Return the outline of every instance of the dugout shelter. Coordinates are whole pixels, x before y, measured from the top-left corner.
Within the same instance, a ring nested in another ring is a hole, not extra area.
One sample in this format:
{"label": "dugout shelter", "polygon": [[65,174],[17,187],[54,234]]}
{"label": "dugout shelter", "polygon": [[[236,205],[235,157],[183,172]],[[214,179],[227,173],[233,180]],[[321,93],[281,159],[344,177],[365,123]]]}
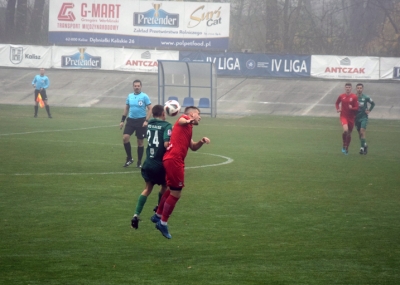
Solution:
{"label": "dugout shelter", "polygon": [[209,62],[190,62],[184,61],[158,60],[158,103],[162,105],[165,101],[173,99],[176,100],[182,105],[182,113],[186,106],[195,106],[199,108],[202,114],[208,114],[215,118],[217,114],[217,74],[213,63]]}

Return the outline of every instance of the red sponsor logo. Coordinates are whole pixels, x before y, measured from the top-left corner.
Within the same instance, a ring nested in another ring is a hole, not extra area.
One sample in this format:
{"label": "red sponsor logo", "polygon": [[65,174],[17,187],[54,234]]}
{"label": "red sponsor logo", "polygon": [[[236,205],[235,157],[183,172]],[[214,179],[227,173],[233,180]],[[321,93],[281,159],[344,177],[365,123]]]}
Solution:
{"label": "red sponsor logo", "polygon": [[135,66],[139,66],[152,67],[156,67],[158,66],[158,62],[154,61],[150,61],[134,60],[127,60],[126,65]]}
{"label": "red sponsor logo", "polygon": [[59,12],[58,16],[58,20],[61,21],[69,21],[71,22],[76,20],[75,16],[72,11],[68,11],[73,8],[74,8],[74,4],[72,3],[63,3],[63,4]]}
{"label": "red sponsor logo", "polygon": [[81,15],[82,17],[103,18],[119,18],[120,11],[121,5],[119,4],[98,4],[92,3],[91,7],[86,3],[82,3],[81,6]]}
{"label": "red sponsor logo", "polygon": [[350,68],[344,67],[328,67],[325,69],[325,73],[352,73],[365,74],[365,68],[354,68],[348,67]]}

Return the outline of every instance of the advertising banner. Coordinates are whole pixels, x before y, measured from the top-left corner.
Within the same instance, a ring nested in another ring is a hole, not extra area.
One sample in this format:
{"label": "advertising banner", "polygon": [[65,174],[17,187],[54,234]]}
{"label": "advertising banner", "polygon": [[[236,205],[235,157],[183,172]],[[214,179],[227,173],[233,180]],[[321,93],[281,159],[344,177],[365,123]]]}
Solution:
{"label": "advertising banner", "polygon": [[116,50],[115,48],[115,70],[117,70],[143,72],[158,73],[158,60],[179,60],[179,51],[171,51],[149,50],[140,50],[126,49]]}
{"label": "advertising banner", "polygon": [[4,44],[0,44],[0,66],[16,67],[33,68],[47,68],[51,67],[51,58],[52,56],[51,47],[33,46],[14,45]]}
{"label": "advertising banner", "polygon": [[380,60],[380,78],[383,79],[395,79],[400,80],[400,58],[391,58],[381,57]]}
{"label": "advertising banner", "polygon": [[184,61],[205,62],[213,62],[215,66],[218,75],[232,76],[253,77],[310,77],[311,60],[311,56],[307,55],[286,55],[264,54],[238,53],[231,53],[191,52],[180,52],[180,60]]}
{"label": "advertising banner", "polygon": [[53,68],[68,69],[87,69],[110,70],[114,70],[114,48],[84,47],[69,47],[53,46],[53,59],[52,64]]}
{"label": "advertising banner", "polygon": [[49,42],[53,44],[62,44],[123,47],[159,47],[172,48],[217,49],[226,50],[229,44],[230,4],[226,3],[157,1],[106,0],[104,1],[70,0],[71,1],[50,1],[49,12]]}
{"label": "advertising banner", "polygon": [[379,57],[361,57],[339,56],[335,56],[313,55],[311,58],[311,76],[320,78],[343,79],[379,79]]}

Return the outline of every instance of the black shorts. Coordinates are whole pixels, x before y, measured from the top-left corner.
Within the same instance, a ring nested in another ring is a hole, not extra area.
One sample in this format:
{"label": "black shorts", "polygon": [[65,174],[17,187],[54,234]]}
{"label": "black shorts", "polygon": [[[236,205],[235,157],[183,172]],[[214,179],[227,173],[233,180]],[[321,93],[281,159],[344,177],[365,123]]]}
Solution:
{"label": "black shorts", "polygon": [[131,136],[134,132],[136,133],[136,137],[139,139],[144,139],[146,136],[147,131],[147,127],[143,127],[143,123],[144,123],[146,118],[142,118],[134,119],[128,117],[127,120],[124,130],[123,134],[127,134]]}
{"label": "black shorts", "polygon": [[155,185],[155,184],[160,185],[166,185],[165,171],[163,165],[161,164],[156,166],[154,165],[149,165],[145,162],[142,167],[141,170],[142,177],[144,178],[145,182],[150,182]]}
{"label": "black shorts", "polygon": [[47,100],[47,96],[46,91],[45,89],[41,90],[39,90],[35,89],[34,93],[35,95],[35,99],[34,97],[35,103],[39,93],[41,94],[42,100]]}

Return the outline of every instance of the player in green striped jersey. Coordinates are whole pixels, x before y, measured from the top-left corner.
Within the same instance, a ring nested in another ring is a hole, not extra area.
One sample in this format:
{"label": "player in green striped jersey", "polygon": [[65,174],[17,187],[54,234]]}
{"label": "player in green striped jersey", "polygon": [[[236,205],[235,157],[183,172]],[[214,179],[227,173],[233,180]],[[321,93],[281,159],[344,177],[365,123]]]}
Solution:
{"label": "player in green striped jersey", "polygon": [[[371,98],[363,93],[363,88],[364,88],[363,84],[360,83],[356,85],[359,107],[356,117],[356,127],[359,134],[359,136],[361,144],[360,152],[358,153],[366,155],[368,151],[368,147],[366,141],[366,129],[368,122],[368,115],[372,110],[374,108],[375,104]],[[368,105],[369,102],[369,107]]]}
{"label": "player in green striped jersey", "polygon": [[160,105],[155,105],[152,109],[153,118],[149,120],[147,128],[147,137],[148,145],[146,151],[146,159],[141,168],[141,174],[145,181],[145,188],[139,197],[136,207],[134,216],[131,221],[131,227],[137,229],[138,227],[139,217],[147,200],[147,197],[150,195],[155,184],[161,185],[158,202],[159,202],[163,194],[167,189],[165,177],[165,172],[162,160],[167,147],[168,147],[172,130],[172,126],[169,122],[165,121],[165,114],[164,107]]}

